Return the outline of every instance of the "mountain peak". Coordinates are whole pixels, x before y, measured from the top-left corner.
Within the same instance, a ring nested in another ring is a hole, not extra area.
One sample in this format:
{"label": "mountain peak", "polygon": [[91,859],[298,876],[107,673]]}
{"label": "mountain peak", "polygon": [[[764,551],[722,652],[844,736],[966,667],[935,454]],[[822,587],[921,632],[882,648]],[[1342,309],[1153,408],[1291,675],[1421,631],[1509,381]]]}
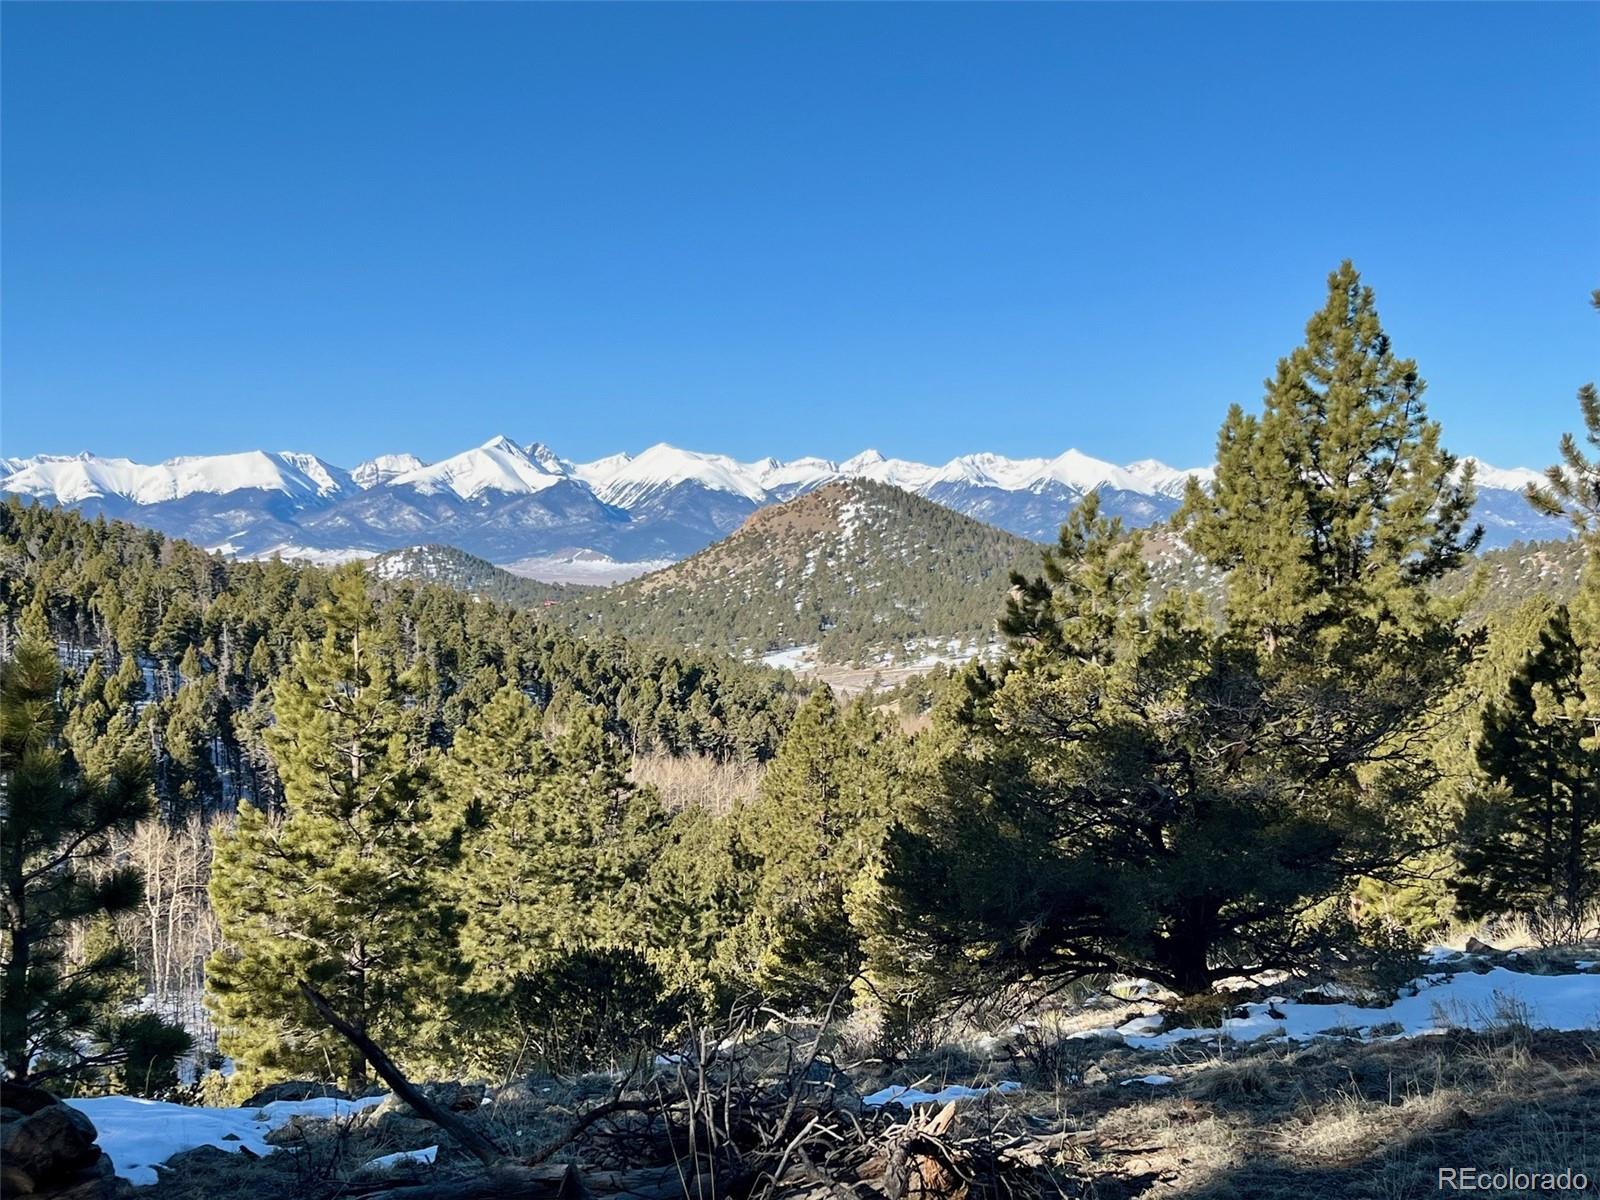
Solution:
{"label": "mountain peak", "polygon": [[535,441],[522,448],[522,452],[530,459],[553,473],[565,475],[570,473],[569,465],[544,443]]}

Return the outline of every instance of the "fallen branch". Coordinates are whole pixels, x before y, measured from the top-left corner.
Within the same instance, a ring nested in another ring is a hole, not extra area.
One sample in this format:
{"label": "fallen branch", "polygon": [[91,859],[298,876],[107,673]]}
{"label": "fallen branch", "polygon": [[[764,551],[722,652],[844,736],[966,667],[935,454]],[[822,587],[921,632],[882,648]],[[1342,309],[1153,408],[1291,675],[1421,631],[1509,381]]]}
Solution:
{"label": "fallen branch", "polygon": [[463,1147],[487,1166],[494,1167],[504,1162],[507,1156],[490,1138],[470,1126],[457,1114],[432,1101],[416,1088],[377,1044],[337,1014],[325,998],[303,979],[298,987],[321,1018],[359,1051],[397,1096],[421,1116],[439,1126]]}

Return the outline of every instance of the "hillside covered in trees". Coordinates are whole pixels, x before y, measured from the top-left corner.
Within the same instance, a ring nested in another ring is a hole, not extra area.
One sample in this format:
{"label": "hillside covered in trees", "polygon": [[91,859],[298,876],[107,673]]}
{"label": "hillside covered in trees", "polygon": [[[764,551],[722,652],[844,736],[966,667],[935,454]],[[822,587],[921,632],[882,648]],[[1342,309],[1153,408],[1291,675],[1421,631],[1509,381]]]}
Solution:
{"label": "hillside covered in trees", "polygon": [[1034,568],[1038,552],[1034,544],[887,484],[862,479],[830,483],[788,502],[755,512],[733,535],[673,566],[603,592],[579,597],[569,607],[577,629],[621,632],[652,640],[757,655],[797,646],[815,645],[822,660],[844,663],[910,655],[952,642],[973,652],[993,640],[994,618],[1014,570]]}

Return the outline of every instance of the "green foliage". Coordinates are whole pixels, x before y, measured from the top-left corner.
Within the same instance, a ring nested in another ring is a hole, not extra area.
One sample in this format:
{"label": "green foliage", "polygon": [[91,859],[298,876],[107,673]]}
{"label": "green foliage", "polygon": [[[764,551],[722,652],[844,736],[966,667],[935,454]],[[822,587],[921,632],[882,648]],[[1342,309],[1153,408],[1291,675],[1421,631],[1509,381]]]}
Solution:
{"label": "green foliage", "polygon": [[[195,811],[228,811],[243,802],[271,810],[281,802],[281,785],[265,742],[274,683],[289,667],[292,647],[321,635],[331,572],[279,562],[227,562],[187,544],[116,522],[88,521],[70,510],[23,504],[14,496],[0,503],[0,645],[10,645],[22,624],[36,625],[61,643],[69,665],[63,695],[73,751],[97,769],[135,743],[151,758],[159,812],[171,820]],[[616,637],[581,640],[561,626],[543,605],[530,612],[429,583],[379,579],[373,586],[374,620],[392,647],[397,670],[415,673],[411,692],[425,745],[447,747],[458,727],[504,683],[514,683],[542,708],[580,703],[601,707],[607,728],[633,750],[760,761],[770,758],[796,703],[791,689],[774,673],[723,658],[634,645]]]}
{"label": "green foliage", "polygon": [[926,795],[888,839],[873,946],[882,976],[908,989],[937,976],[972,994],[1002,979],[1055,979],[1132,970],[1193,994],[1242,966],[1300,966],[1351,935],[1335,902],[1357,876],[1384,871],[1405,854],[1405,817],[1426,793],[1437,771],[1419,747],[1432,707],[1456,683],[1467,655],[1457,631],[1460,604],[1435,597],[1427,585],[1458,565],[1477,535],[1460,536],[1471,490],[1450,483],[1456,465],[1425,416],[1414,364],[1394,358],[1366,290],[1347,264],[1330,278],[1329,303],[1308,322],[1306,344],[1280,363],[1259,418],[1234,408],[1220,433],[1216,489],[1191,487],[1183,517],[1191,545],[1227,578],[1226,621],[1213,624],[1202,596],[1173,591],[1151,608],[1137,540],[1087,502],[1070,519],[1038,580],[1018,579],[1003,622],[1012,656],[998,671],[973,670],[967,697],[946,713]]}
{"label": "green foliage", "polygon": [[[12,661],[0,667],[0,886],[5,893],[0,915],[4,960],[0,970],[0,1039],[7,1076],[14,1079],[67,1078],[82,1083],[100,1069],[130,1065],[132,1052],[143,1054],[149,1038],[134,1046],[118,1032],[165,1037],[175,1046],[174,1032],[160,1023],[110,1030],[97,1051],[84,1052],[87,1036],[136,993],[136,979],[126,975],[127,949],[105,933],[110,918],[134,908],[143,894],[138,872],[109,862],[115,838],[127,834],[149,810],[148,770],[143,761],[124,755],[101,778],[86,775],[65,745],[63,715],[56,700],[59,672],[53,650],[36,640],[24,640]],[[75,927],[91,925],[82,957],[68,959],[68,940]]]}
{"label": "green foliage", "polygon": [[561,609],[578,630],[618,631],[647,640],[755,655],[815,643],[823,661],[851,663],[927,652],[914,645],[921,639],[983,644],[992,637],[995,610],[1005,595],[1009,570],[1038,561],[1033,544],[890,485],[857,480],[831,484],[753,515],[733,536],[670,568],[572,602]]}
{"label": "green foliage", "polygon": [[440,993],[453,970],[448,915],[432,874],[448,862],[456,832],[436,812],[435,786],[420,755],[415,719],[397,679],[358,565],[334,574],[320,641],[303,643],[275,691],[276,720],[267,740],[283,785],[285,812],[277,821],[254,809],[241,810],[236,829],[216,840],[211,898],[228,945],[208,964],[209,996],[223,1049],[251,1067],[308,1071],[333,1058],[345,1063],[344,1078],[352,1091],[366,1084],[366,1060],[324,1029],[298,990],[302,980],[317,988],[346,1020],[379,1041],[402,1043],[413,1034],[425,998]]}
{"label": "green foliage", "polygon": [[1469,799],[1458,853],[1461,869],[1456,891],[1463,914],[1472,917],[1518,912],[1533,917],[1549,936],[1571,940],[1584,936],[1591,906],[1600,898],[1600,747],[1593,732],[1592,716],[1600,706],[1584,689],[1584,657],[1600,648],[1579,646],[1566,608],[1558,606],[1540,637],[1538,647],[1511,681],[1503,697],[1486,708],[1476,756],[1487,785]]}
{"label": "green foliage", "polygon": [[[629,783],[627,759],[593,707],[569,709],[566,726],[548,746],[541,732],[539,713],[521,692],[505,687],[460,731],[441,769],[452,808],[465,827],[462,867],[451,876],[452,896],[462,915],[460,945],[467,969],[466,988],[489,1002],[476,1007],[492,1018],[477,1031],[475,1053],[499,1067],[528,1052],[565,1068],[587,1054],[619,1051],[655,1027],[664,988],[645,951],[653,941],[646,900],[649,871],[666,819],[654,794]],[[623,1002],[625,996],[650,998],[649,1006]],[[565,987],[573,989],[569,1000],[557,1001]]]}
{"label": "green foliage", "polygon": [[852,888],[877,853],[892,812],[901,773],[888,723],[861,703],[840,712],[828,688],[820,688],[802,706],[755,799],[739,816],[740,840],[756,869],[746,926],[736,936],[754,955],[749,974],[761,991],[785,1003],[821,1006],[860,975],[863,957],[859,933],[846,905]]}
{"label": "green foliage", "polygon": [[[1542,511],[1571,518],[1585,559],[1573,602],[1551,608],[1531,652],[1483,711],[1475,755],[1482,779],[1469,795],[1457,854],[1462,871],[1455,890],[1464,914],[1476,917],[1512,912],[1530,916],[1548,937],[1572,939],[1588,934],[1593,905],[1600,900],[1600,461],[1588,459],[1570,433],[1561,442],[1562,464],[1549,469],[1546,487],[1530,487],[1527,498]],[[1600,398],[1591,382],[1578,391],[1589,446],[1600,448]]]}

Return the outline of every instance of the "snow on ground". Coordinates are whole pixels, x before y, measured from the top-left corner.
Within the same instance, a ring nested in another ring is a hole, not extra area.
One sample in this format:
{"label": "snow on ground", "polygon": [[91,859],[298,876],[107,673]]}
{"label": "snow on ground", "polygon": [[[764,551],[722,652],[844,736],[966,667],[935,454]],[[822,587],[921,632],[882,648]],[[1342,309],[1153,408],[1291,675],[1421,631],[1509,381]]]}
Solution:
{"label": "snow on ground", "polygon": [[[326,567],[338,566],[351,561],[368,559],[376,556],[378,551],[356,548],[322,549],[286,543],[280,543],[243,557],[248,561],[265,561],[277,557],[287,561],[303,562]],[[207,549],[231,555],[232,542],[225,542]]]}
{"label": "snow on ground", "polygon": [[762,664],[770,668],[800,673],[815,670],[818,645],[804,645],[791,647],[766,654],[759,657]]}
{"label": "snow on ground", "polygon": [[207,1144],[232,1153],[246,1147],[260,1156],[276,1149],[265,1140],[265,1135],[295,1117],[342,1118],[383,1101],[383,1095],[348,1101],[326,1098],[297,1101],[280,1101],[256,1108],[206,1108],[117,1095],[64,1101],[85,1114],[97,1128],[99,1146],[111,1157],[117,1175],[140,1187],[157,1183],[157,1165],[186,1150]]}
{"label": "snow on ground", "polygon": [[619,561],[594,551],[581,551],[565,555],[536,556],[498,565],[510,573],[542,582],[609,586],[666,568],[675,562],[671,559],[658,559],[631,561]]}
{"label": "snow on ground", "polygon": [[1600,1028],[1600,976],[1583,974],[1533,975],[1497,967],[1481,974],[1470,971],[1426,976],[1411,983],[1391,1005],[1364,1008],[1353,1003],[1298,1003],[1277,997],[1243,1006],[1247,1015],[1225,1019],[1222,1028],[1162,1028],[1165,1019],[1159,1015],[1138,1016],[1116,1028],[1102,1028],[1075,1033],[1072,1037],[1116,1037],[1133,1048],[1160,1049],[1181,1041],[1215,1039],[1222,1035],[1239,1042],[1271,1037],[1299,1042],[1330,1033],[1403,1037],[1426,1036],[1454,1029],[1479,1029],[1516,1021],[1540,1029],[1569,1030]]}
{"label": "snow on ground", "polygon": [[925,1103],[946,1103],[953,1100],[980,1098],[990,1093],[1007,1094],[1020,1090],[1021,1084],[1014,1081],[1005,1081],[986,1089],[978,1089],[961,1085],[949,1085],[936,1092],[929,1092],[906,1086],[897,1085],[884,1088],[863,1098],[862,1104],[867,1107],[880,1107],[893,1103],[909,1108],[914,1105]]}
{"label": "snow on ground", "polygon": [[386,1170],[402,1164],[430,1164],[435,1161],[439,1148],[435,1145],[418,1150],[403,1151],[382,1156],[371,1160],[363,1165],[363,1170]]}

